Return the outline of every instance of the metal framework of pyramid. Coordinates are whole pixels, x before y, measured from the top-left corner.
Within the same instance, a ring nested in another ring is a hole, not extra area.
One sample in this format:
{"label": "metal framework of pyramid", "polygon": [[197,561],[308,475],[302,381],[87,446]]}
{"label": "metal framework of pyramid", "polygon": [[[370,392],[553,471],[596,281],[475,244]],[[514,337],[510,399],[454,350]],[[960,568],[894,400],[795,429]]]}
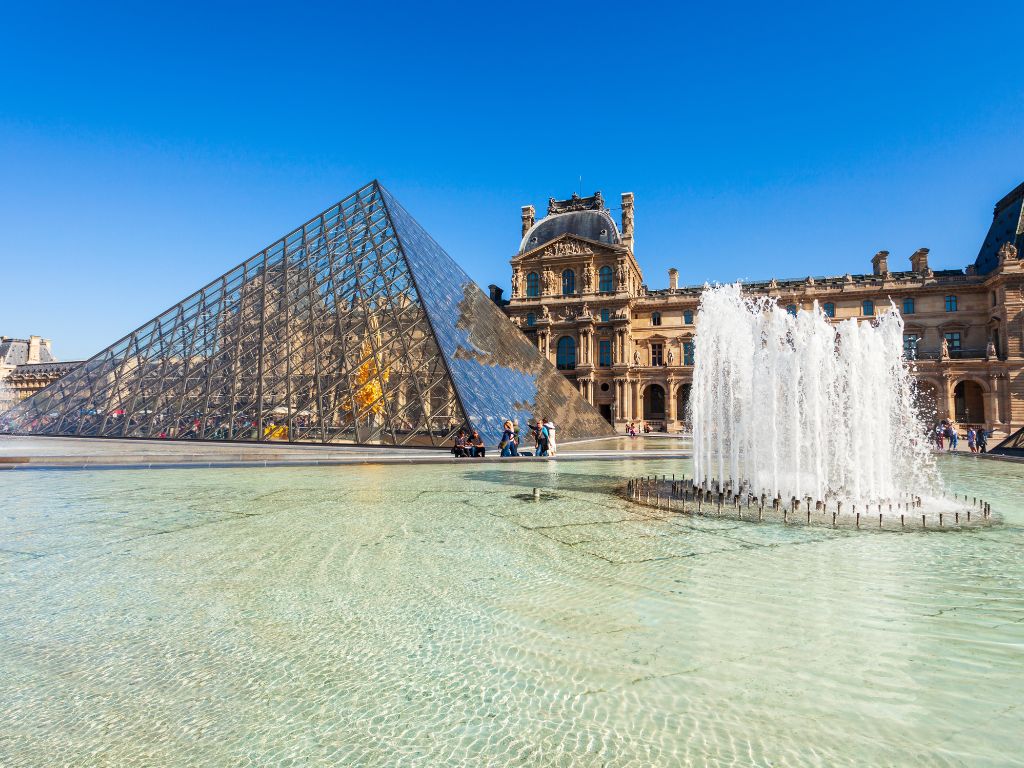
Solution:
{"label": "metal framework of pyramid", "polygon": [[997,455],[1020,456],[1024,456],[1024,429],[1023,427],[1010,435],[989,452]]}
{"label": "metal framework of pyramid", "polygon": [[506,418],[523,425],[544,416],[557,423],[560,441],[614,434],[610,426],[380,184],[375,180],[85,362],[78,368],[0,416],[0,431],[21,434],[105,437],[441,446],[461,427],[477,428],[488,445],[496,445]]}

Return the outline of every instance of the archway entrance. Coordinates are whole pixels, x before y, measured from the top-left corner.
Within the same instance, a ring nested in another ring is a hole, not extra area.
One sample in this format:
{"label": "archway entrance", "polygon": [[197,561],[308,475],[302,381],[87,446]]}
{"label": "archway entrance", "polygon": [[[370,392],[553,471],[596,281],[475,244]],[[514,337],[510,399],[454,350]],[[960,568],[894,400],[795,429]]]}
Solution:
{"label": "archway entrance", "polygon": [[985,423],[984,400],[984,394],[980,385],[973,381],[961,381],[954,387],[954,406],[955,420],[962,423],[975,424]]}
{"label": "archway entrance", "polygon": [[676,399],[676,414],[679,421],[688,422],[687,406],[691,390],[691,384],[682,384],[677,388]]}
{"label": "archway entrance", "polygon": [[663,420],[665,417],[665,391],[659,384],[652,384],[645,390],[643,400],[643,412],[645,420]]}

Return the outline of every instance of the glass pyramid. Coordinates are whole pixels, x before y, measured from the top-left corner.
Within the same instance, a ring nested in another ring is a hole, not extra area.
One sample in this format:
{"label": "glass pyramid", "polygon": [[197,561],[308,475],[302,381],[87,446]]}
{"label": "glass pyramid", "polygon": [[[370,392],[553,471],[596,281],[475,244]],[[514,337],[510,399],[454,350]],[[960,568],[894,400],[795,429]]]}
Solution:
{"label": "glass pyramid", "polygon": [[541,354],[387,191],[374,181],[85,362],[81,366],[0,416],[0,431],[23,434],[105,437],[441,446],[449,443],[459,427],[476,428],[489,446],[496,445],[506,418],[525,426],[542,416],[556,422],[560,441],[614,434],[605,420]]}
{"label": "glass pyramid", "polygon": [[995,447],[989,451],[989,453],[1013,456],[1024,456],[1024,427],[1013,433]]}

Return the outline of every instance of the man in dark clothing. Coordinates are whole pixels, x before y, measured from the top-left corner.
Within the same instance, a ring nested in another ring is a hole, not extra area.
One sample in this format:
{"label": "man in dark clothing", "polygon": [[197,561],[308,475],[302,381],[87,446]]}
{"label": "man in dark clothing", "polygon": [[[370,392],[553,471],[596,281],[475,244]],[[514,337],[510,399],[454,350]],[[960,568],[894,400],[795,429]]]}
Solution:
{"label": "man in dark clothing", "polygon": [[988,433],[983,424],[977,433],[977,442],[979,453],[987,453],[987,445]]}
{"label": "man in dark clothing", "polygon": [[452,451],[453,455],[457,458],[467,457],[469,455],[465,431],[460,429],[457,433]]}

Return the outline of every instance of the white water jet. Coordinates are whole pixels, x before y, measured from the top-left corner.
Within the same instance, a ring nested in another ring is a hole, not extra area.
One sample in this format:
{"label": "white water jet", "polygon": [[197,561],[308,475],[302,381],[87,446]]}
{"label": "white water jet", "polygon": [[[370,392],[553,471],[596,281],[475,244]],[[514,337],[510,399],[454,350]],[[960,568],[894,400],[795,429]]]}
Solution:
{"label": "white water jet", "polygon": [[894,307],[871,323],[848,319],[834,326],[818,307],[791,315],[770,298],[746,298],[738,284],[704,288],[698,314],[694,376],[690,402],[696,482],[717,482],[768,497],[848,501],[858,505],[900,501],[912,496],[938,496],[941,485],[916,402],[915,380],[903,357],[903,320]]}

